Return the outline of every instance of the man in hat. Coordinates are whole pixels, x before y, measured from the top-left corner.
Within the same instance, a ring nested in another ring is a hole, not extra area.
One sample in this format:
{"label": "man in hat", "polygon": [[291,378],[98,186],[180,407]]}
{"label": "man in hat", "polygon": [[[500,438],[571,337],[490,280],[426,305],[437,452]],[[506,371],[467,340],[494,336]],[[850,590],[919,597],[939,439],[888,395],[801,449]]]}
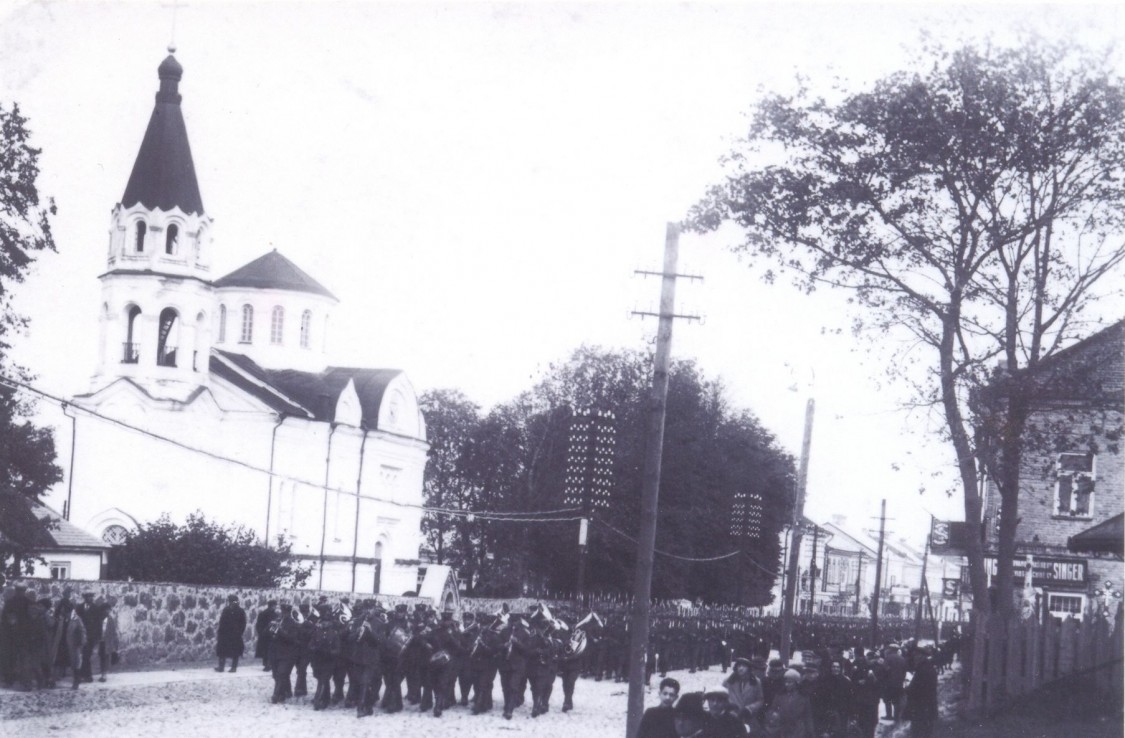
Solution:
{"label": "man in hat", "polygon": [[769,711],[777,714],[781,727],[781,733],[788,738],[814,738],[815,732],[809,698],[801,692],[799,686],[803,676],[793,668],[784,673],[784,691],[775,697]]}
{"label": "man in hat", "polygon": [[751,660],[745,657],[735,658],[733,671],[722,684],[727,691],[730,703],[743,723],[751,724],[757,721],[764,703],[764,693],[761,681],[752,671],[753,666]]}
{"label": "man in hat", "polygon": [[26,667],[27,658],[26,635],[29,619],[30,602],[27,597],[27,586],[22,582],[17,582],[7,596],[0,614],[0,669],[4,685],[10,687],[17,681],[26,688],[28,684],[29,671]]}
{"label": "man in hat", "polygon": [[381,706],[386,713],[394,713],[403,710],[403,696],[401,687],[403,676],[401,656],[401,647],[410,637],[410,625],[407,605],[401,603],[396,605],[388,617],[387,634],[388,646],[381,650],[381,665],[383,674],[384,690]]}
{"label": "man in hat", "polygon": [[271,627],[270,652],[269,658],[273,668],[274,691],[270,701],[274,704],[279,704],[293,696],[291,677],[299,649],[298,632],[298,624],[294,618],[292,605],[284,601],[280,606],[280,614]]}
{"label": "man in hat", "polygon": [[911,722],[911,737],[928,738],[932,735],[939,715],[937,698],[938,674],[933,662],[934,649],[932,645],[927,645],[921,649],[911,681],[905,691],[907,699],[904,718]]}
{"label": "man in hat", "polygon": [[746,727],[740,717],[738,709],[730,703],[729,694],[725,687],[717,686],[708,689],[704,692],[704,696],[710,718],[705,734],[709,738],[741,738],[747,735]]}
{"label": "man in hat", "polygon": [[215,670],[220,673],[224,671],[227,658],[231,659],[230,672],[236,672],[239,660],[244,652],[244,634],[247,623],[247,615],[239,603],[237,594],[230,594],[226,605],[220,613],[217,631],[216,653],[218,658],[218,665]]}
{"label": "man in hat", "polygon": [[270,642],[272,638],[271,624],[277,616],[277,599],[270,599],[267,603],[267,607],[259,612],[256,618],[255,625],[256,644],[254,657],[262,659],[263,671],[271,671],[270,654]]}
{"label": "man in hat", "polygon": [[903,694],[903,688],[906,672],[906,662],[900,651],[897,643],[890,643],[885,650],[884,657],[884,669],[882,675],[883,681],[881,693],[885,708],[885,720],[896,720],[900,719],[899,708]]}
{"label": "man in hat", "polygon": [[[98,649],[100,659],[105,659],[104,645],[102,641],[104,624],[107,614],[107,609],[104,604],[95,601],[95,593],[89,590],[82,593],[83,602],[79,604],[76,610],[86,629],[86,637],[82,653],[81,680],[87,682],[92,682],[92,659],[94,650]],[[103,671],[99,681],[104,682],[106,679]]]}
{"label": "man in hat", "polygon": [[704,697],[702,693],[694,692],[681,695],[673,708],[672,714],[676,735],[682,738],[695,738],[703,735],[708,723],[708,716],[704,707]]}
{"label": "man in hat", "polygon": [[762,680],[763,696],[763,712],[769,708],[775,696],[784,690],[784,676],[786,669],[783,661],[779,658],[774,658],[769,661],[766,677]]}

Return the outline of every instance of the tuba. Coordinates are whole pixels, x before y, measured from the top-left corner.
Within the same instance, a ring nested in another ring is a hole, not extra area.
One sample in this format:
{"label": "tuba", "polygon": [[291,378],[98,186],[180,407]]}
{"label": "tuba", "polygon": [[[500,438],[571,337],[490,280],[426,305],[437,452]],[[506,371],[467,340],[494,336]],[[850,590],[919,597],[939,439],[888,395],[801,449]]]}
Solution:
{"label": "tuba", "polygon": [[575,629],[572,633],[563,650],[561,657],[565,660],[573,660],[579,658],[586,649],[588,641],[585,631],[582,629]]}

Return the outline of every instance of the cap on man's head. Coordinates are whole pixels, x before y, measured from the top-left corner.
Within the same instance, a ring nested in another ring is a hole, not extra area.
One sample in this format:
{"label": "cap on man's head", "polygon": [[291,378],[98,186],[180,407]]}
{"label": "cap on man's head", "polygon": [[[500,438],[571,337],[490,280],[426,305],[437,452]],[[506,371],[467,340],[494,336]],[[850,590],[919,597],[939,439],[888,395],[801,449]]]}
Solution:
{"label": "cap on man's head", "polygon": [[795,669],[789,669],[784,673],[784,678],[786,682],[799,682],[801,679],[801,674]]}
{"label": "cap on man's head", "polygon": [[271,606],[269,607],[276,606],[279,602],[275,599],[271,599],[267,601],[267,606]]}
{"label": "cap on man's head", "polygon": [[707,716],[703,704],[704,695],[699,692],[692,692],[681,695],[673,707],[673,717],[686,717],[703,719]]}
{"label": "cap on man's head", "polygon": [[735,666],[740,665],[744,665],[749,668],[753,666],[749,658],[743,657],[738,657],[733,662]]}
{"label": "cap on man's head", "polygon": [[705,699],[718,699],[729,700],[729,691],[724,687],[720,685],[709,687],[704,693]]}
{"label": "cap on man's head", "polygon": [[[95,593],[92,590],[88,590],[83,592],[82,596],[85,598],[89,597],[90,598],[94,597]],[[18,589],[21,585],[17,585]],[[22,585],[22,586],[26,587],[26,585]]]}
{"label": "cap on man's head", "polygon": [[228,595],[228,602],[234,603],[238,601],[238,596],[235,594],[232,594]]}
{"label": "cap on man's head", "polygon": [[784,669],[784,662],[779,658],[775,658],[770,660],[768,665],[772,669]]}

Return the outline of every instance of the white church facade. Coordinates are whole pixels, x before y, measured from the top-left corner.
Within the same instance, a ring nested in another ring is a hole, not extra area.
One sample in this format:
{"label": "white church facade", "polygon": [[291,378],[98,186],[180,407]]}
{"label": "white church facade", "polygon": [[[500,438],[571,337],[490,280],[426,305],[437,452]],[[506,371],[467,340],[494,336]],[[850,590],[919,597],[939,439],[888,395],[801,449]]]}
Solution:
{"label": "white church facade", "polygon": [[109,543],[117,542],[127,529],[167,514],[178,524],[198,509],[211,521],[246,525],[271,544],[282,534],[292,541],[294,553],[314,568],[306,586],[329,590],[400,595],[418,589],[423,474],[428,449],[425,424],[409,379],[400,370],[330,367],[326,338],[338,301],[329,290],[275,250],[222,277],[212,274],[212,221],[203,208],[180,104],[181,66],[171,54],[160,64],[157,101],[122,199],[111,213],[106,271],[100,275],[99,355],[90,388],[71,399],[73,449],[64,487],[66,518]]}

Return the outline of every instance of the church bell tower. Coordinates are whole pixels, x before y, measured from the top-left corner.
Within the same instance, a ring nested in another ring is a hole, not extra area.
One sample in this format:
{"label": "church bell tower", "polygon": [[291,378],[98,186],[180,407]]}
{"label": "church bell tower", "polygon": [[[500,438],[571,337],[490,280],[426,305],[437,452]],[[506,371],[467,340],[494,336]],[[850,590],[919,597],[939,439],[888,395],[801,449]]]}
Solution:
{"label": "church bell tower", "polygon": [[122,199],[111,213],[106,271],[99,277],[102,284],[99,361],[91,392],[121,378],[131,379],[157,399],[182,399],[197,387],[207,384],[212,334],[214,297],[211,276],[211,218],[204,212],[177,89],[184,70],[171,52],[158,67],[159,85],[155,104]]}

